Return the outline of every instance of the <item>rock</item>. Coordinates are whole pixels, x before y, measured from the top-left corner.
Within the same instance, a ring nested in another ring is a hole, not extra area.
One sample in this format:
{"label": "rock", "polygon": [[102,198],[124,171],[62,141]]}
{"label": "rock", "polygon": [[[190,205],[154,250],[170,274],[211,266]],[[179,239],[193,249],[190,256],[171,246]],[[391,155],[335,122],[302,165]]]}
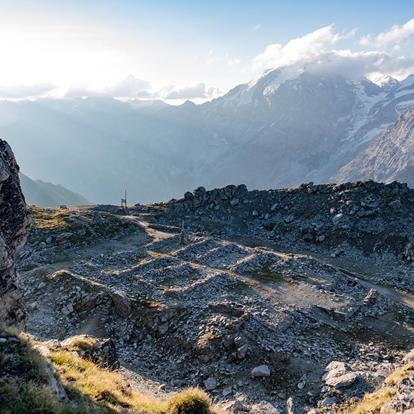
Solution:
{"label": "rock", "polygon": [[118,315],[124,318],[126,318],[130,315],[131,311],[131,305],[129,300],[123,292],[117,291],[111,293],[111,298],[113,302],[115,311]]}
{"label": "rock", "polygon": [[62,313],[66,316],[70,314],[74,311],[73,305],[71,304],[69,304],[65,306],[62,309]]}
{"label": "rock", "polygon": [[94,337],[87,335],[77,335],[66,339],[62,342],[62,346],[67,348],[71,351],[73,351],[73,347],[77,348],[79,343],[83,342],[88,345],[83,346],[79,346],[82,357],[89,359],[101,367],[112,369],[118,369],[120,366],[115,345],[112,339],[108,338],[104,339]]}
{"label": "rock", "polygon": [[320,402],[320,406],[324,408],[327,408],[331,406],[337,402],[337,398],[334,396],[327,396]]}
{"label": "rock", "polygon": [[232,391],[232,387],[227,387],[223,389],[222,394],[223,397],[226,397],[232,394],[233,390]]}
{"label": "rock", "polygon": [[290,397],[287,399],[286,406],[287,414],[296,414],[295,408],[294,401],[292,397]]}
{"label": "rock", "polygon": [[223,405],[223,407],[226,412],[238,414],[239,413],[246,412],[247,410],[246,404],[239,400],[233,400],[235,401],[231,401]]}
{"label": "rock", "polygon": [[120,362],[119,362],[115,345],[112,339],[108,338],[109,339],[100,339],[96,341],[92,349],[92,360],[99,365],[106,368],[113,369],[118,369],[120,366]]}
{"label": "rock", "polygon": [[333,376],[329,377],[325,380],[325,384],[329,386],[333,387],[337,389],[344,388],[346,388],[354,384],[358,378],[358,374],[350,372],[339,376]]}
{"label": "rock", "polygon": [[310,233],[305,233],[303,237],[303,239],[305,242],[309,242],[313,241],[313,235]]}
{"label": "rock", "polygon": [[404,356],[403,361],[403,362],[408,363],[414,362],[414,349],[413,349],[410,351]]}
{"label": "rock", "polygon": [[237,349],[236,354],[237,359],[241,360],[245,358],[249,349],[249,346],[246,344],[241,346]]}
{"label": "rock", "polygon": [[363,300],[364,305],[372,305],[376,303],[377,301],[378,296],[378,292],[375,289],[371,288],[368,292],[368,293]]}
{"label": "rock", "polygon": [[23,194],[20,187],[19,174],[19,168],[16,162],[12,151],[8,144],[4,141],[0,139],[0,320],[3,325],[7,326],[11,326],[21,329],[25,327],[25,313],[21,301],[21,293],[18,286],[18,277],[15,268],[15,261],[16,255],[26,241],[26,234],[29,223],[29,219]]}
{"label": "rock", "polygon": [[270,369],[268,365],[263,364],[252,369],[251,374],[252,377],[254,378],[269,377],[271,372],[270,373]]}
{"label": "rock", "polygon": [[280,411],[270,403],[265,401],[261,401],[260,403],[252,405],[250,412],[252,414],[280,414]]}
{"label": "rock", "polygon": [[215,378],[211,377],[210,377],[203,382],[203,383],[207,391],[211,391],[215,389],[217,386],[217,382]]}

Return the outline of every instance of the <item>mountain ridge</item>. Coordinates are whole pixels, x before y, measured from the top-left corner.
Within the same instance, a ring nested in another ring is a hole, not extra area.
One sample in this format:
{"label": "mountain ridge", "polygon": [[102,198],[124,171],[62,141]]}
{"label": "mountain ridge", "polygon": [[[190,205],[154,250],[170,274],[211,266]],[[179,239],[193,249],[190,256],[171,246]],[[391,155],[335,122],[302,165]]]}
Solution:
{"label": "mountain ridge", "polygon": [[49,182],[45,182],[41,180],[33,180],[24,174],[20,173],[20,183],[27,203],[45,207],[54,207],[62,205],[78,205],[91,204],[86,198],[81,195],[71,191],[59,184],[54,184]]}
{"label": "mountain ridge", "polygon": [[[152,202],[176,197],[187,189],[201,185],[212,188],[236,182],[244,182],[251,188],[285,187],[299,184],[304,181],[327,182],[334,180],[339,170],[365,149],[376,136],[398,119],[398,114],[414,101],[414,85],[410,77],[401,82],[392,80],[380,86],[366,79],[352,80],[336,74],[324,74],[281,68],[269,72],[254,82],[238,86],[220,98],[200,105],[190,104],[172,106],[156,103],[123,102],[106,97],[15,102],[6,101],[0,102],[0,113],[9,114],[0,121],[0,134],[7,135],[27,174],[49,181],[51,176],[57,182],[82,194],[87,194],[91,202],[115,203],[126,187],[133,202]],[[26,151],[32,144],[39,148],[35,155]]]}

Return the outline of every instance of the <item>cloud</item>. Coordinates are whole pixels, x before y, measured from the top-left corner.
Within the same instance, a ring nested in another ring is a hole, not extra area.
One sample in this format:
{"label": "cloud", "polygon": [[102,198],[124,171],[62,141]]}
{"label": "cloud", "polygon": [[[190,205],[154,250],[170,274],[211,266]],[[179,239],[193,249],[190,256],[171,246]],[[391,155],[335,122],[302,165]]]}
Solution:
{"label": "cloud", "polygon": [[205,83],[200,83],[195,85],[190,86],[178,87],[174,87],[168,88],[162,92],[163,98],[167,100],[172,99],[170,100],[177,99],[189,99],[204,98],[208,98],[210,93],[212,92],[211,89],[207,89]]}
{"label": "cloud", "polygon": [[388,30],[380,33],[376,36],[368,35],[361,38],[360,43],[363,46],[374,46],[378,48],[384,48],[388,46],[393,45],[398,47],[400,43],[412,36],[414,33],[414,18],[408,21],[402,25],[394,25]]}
{"label": "cloud", "polygon": [[211,99],[220,95],[220,90],[213,87],[207,87],[205,83],[200,83],[193,85],[184,86],[170,85],[162,87],[157,87],[149,82],[135,77],[132,75],[129,76],[111,86],[101,89],[95,89],[86,85],[78,85],[70,88],[65,92],[64,97],[69,98],[98,97],[107,97],[127,99],[152,99],[172,100],[203,99],[201,100]]}
{"label": "cloud", "polygon": [[112,86],[107,88],[106,92],[110,95],[114,97],[123,98],[148,98],[152,96],[152,88],[151,84],[147,81],[139,79],[132,75],[129,75],[124,79]]}
{"label": "cloud", "polygon": [[0,97],[6,99],[19,99],[37,97],[45,96],[46,95],[57,87],[55,85],[48,83],[38,83],[40,84],[26,85],[0,86]]}
{"label": "cloud", "polygon": [[372,78],[384,75],[389,75],[401,79],[414,72],[414,57],[396,56],[382,50],[370,50],[354,51],[347,49],[336,49],[337,44],[341,41],[355,36],[356,29],[344,34],[336,33],[332,24],[321,28],[304,36],[291,40],[284,45],[276,43],[266,47],[264,51],[255,57],[252,62],[253,71],[258,74],[266,70],[284,67],[290,67],[289,71],[285,70],[285,75],[292,76],[304,70],[322,74],[337,74],[349,79],[356,79],[364,77]]}
{"label": "cloud", "polygon": [[333,32],[334,25],[328,25],[303,36],[291,40],[284,45],[277,43],[268,45],[265,50],[253,59],[253,67],[255,71],[262,71],[271,68],[275,68],[281,66],[291,65],[300,61],[302,62],[311,60],[319,56],[329,48],[341,40],[351,35],[353,35],[354,31],[347,35],[343,35]]}
{"label": "cloud", "polygon": [[355,52],[348,50],[334,50],[334,51],[323,54],[307,64],[307,70],[311,72],[316,72],[322,74],[327,74],[331,73],[341,75],[346,78],[351,79],[358,79],[364,77],[372,78],[381,75],[391,75],[397,78],[404,78],[414,71],[414,58],[396,57],[389,54],[383,51],[367,51]]}

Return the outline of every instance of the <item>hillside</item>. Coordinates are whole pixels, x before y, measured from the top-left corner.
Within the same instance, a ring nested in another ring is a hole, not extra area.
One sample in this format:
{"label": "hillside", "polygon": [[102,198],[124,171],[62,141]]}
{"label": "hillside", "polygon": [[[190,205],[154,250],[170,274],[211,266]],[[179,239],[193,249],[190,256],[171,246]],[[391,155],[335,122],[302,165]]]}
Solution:
{"label": "hillside", "polygon": [[73,192],[62,186],[38,180],[33,180],[25,175],[20,173],[20,181],[25,198],[27,203],[42,206],[56,207],[62,205],[80,205],[89,204],[88,200],[79,194]]}

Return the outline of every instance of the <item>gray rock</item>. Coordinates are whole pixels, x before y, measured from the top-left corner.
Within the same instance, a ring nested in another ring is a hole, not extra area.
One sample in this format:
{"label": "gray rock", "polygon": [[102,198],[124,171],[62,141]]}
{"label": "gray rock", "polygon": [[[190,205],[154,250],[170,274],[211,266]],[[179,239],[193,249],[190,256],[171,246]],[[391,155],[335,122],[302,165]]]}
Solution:
{"label": "gray rock", "polygon": [[206,390],[210,391],[214,390],[217,386],[217,382],[215,378],[211,377],[210,377],[203,382],[203,383],[206,389]]}
{"label": "gray rock", "polygon": [[254,378],[269,377],[271,372],[269,366],[265,364],[252,368],[251,375]]}
{"label": "gray rock", "polygon": [[325,381],[326,385],[333,387],[337,389],[344,388],[346,388],[354,384],[358,378],[358,374],[350,372],[339,376],[332,376],[326,379]]}

